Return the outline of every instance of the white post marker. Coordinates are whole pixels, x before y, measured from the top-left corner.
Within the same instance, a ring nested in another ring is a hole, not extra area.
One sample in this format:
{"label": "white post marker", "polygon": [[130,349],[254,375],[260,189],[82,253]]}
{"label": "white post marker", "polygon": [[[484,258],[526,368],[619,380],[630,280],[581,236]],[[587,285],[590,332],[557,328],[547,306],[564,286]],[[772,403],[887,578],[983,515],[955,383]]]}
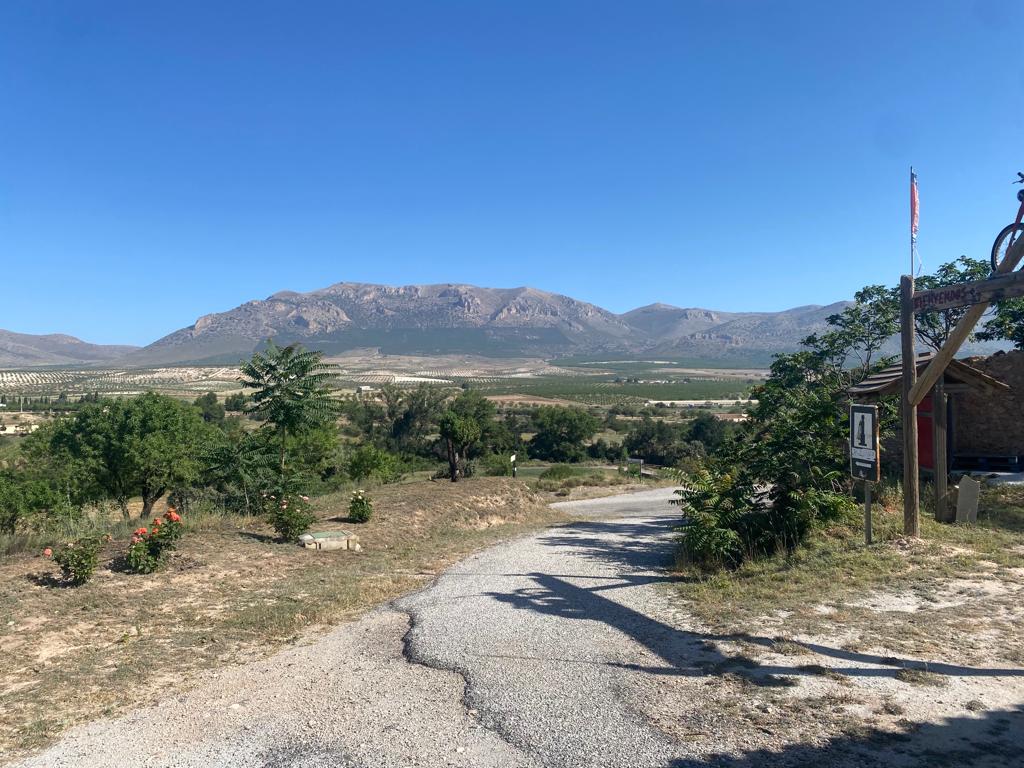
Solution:
{"label": "white post marker", "polygon": [[864,481],[864,510],[865,544],[872,544],[872,530],[871,507],[872,484],[880,480],[880,436],[877,406],[852,404],[850,408],[850,463],[852,477]]}
{"label": "white post marker", "polygon": [[517,475],[517,465],[516,467],[517,454],[513,454],[510,456],[510,460],[512,467],[512,475],[515,479]]}

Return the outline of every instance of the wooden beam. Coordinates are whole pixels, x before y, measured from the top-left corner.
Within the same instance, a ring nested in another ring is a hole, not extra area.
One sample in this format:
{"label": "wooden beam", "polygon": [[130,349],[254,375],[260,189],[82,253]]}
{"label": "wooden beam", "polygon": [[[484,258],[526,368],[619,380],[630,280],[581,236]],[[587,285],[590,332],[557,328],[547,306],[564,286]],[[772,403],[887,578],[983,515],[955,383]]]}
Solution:
{"label": "wooden beam", "polygon": [[915,322],[913,306],[914,280],[912,276],[904,275],[901,279],[901,328],[903,383],[901,403],[904,449],[904,485],[903,489],[904,509],[904,535],[916,537],[919,535],[919,473],[917,411],[916,404],[909,398],[916,379]]}
{"label": "wooden beam", "polygon": [[[935,384],[957,352],[973,331],[977,323],[988,308],[988,303],[981,303],[970,307],[951,332],[946,341],[917,380],[909,394],[910,403],[915,407],[919,404]],[[1024,255],[1024,236],[1015,243],[1000,266],[1000,273],[1009,273],[1013,270]],[[913,301],[911,297],[911,312],[913,312]]]}
{"label": "wooden beam", "polygon": [[916,292],[914,296],[914,308],[916,313],[921,313],[944,310],[981,303],[989,304],[996,301],[1024,296],[1024,272],[1013,273],[980,280]]}
{"label": "wooden beam", "polygon": [[935,519],[940,522],[952,522],[953,518],[947,512],[948,477],[947,428],[947,404],[946,387],[941,376],[933,389],[932,398],[933,405],[932,411],[934,469],[935,492],[936,498]]}

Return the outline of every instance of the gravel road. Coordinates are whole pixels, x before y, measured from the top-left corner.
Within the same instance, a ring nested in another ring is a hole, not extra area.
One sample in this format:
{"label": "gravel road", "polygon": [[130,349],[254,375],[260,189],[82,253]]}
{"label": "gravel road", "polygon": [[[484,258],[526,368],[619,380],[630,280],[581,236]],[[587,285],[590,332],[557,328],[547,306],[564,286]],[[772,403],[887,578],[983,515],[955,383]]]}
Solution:
{"label": "gravel road", "polygon": [[700,649],[678,647],[687,640],[665,637],[672,630],[650,616],[663,609],[656,586],[671,552],[671,528],[679,518],[667,502],[672,492],[660,489],[626,496],[561,504],[581,521],[494,547],[457,564],[426,589],[337,628],[314,642],[282,651],[267,660],[223,671],[190,692],[120,718],[74,729],[52,748],[19,764],[20,768],[121,768],[125,765],[182,767],[233,766],[427,766],[670,766],[681,756],[678,748],[657,732],[626,703],[634,670],[681,669],[681,660]]}

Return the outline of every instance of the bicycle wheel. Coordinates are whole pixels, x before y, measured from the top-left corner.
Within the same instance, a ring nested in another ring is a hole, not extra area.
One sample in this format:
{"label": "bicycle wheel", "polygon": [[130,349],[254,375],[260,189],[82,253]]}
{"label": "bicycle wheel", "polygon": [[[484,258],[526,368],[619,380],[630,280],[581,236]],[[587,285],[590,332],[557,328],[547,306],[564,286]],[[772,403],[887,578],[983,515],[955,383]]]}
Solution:
{"label": "bicycle wheel", "polygon": [[1005,259],[1012,240],[1013,244],[1019,241],[1024,234],[1024,223],[1020,224],[1013,223],[1003,228],[995,240],[992,248],[991,257],[991,265],[993,273],[998,272],[998,267]]}

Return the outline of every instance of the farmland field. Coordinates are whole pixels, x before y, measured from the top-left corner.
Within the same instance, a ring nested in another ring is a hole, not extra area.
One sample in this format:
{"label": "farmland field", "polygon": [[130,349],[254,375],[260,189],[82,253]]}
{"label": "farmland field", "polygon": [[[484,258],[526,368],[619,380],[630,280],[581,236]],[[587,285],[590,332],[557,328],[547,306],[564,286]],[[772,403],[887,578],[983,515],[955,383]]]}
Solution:
{"label": "farmland field", "polygon": [[[337,389],[348,392],[359,386],[378,387],[387,383],[405,387],[423,383],[450,387],[469,386],[491,396],[512,396],[604,406],[620,403],[641,404],[649,400],[691,401],[747,398],[752,387],[763,379],[763,371],[739,370],[689,369],[661,361],[625,361],[591,362],[562,367],[540,360],[491,360],[463,357],[410,357],[361,354],[332,359],[338,367]],[[192,366],[143,369],[56,369],[0,370],[0,396],[56,397],[64,394],[73,399],[92,392],[109,397],[154,391],[190,399],[209,390],[221,395],[238,390],[239,368],[227,366],[211,367]]]}

